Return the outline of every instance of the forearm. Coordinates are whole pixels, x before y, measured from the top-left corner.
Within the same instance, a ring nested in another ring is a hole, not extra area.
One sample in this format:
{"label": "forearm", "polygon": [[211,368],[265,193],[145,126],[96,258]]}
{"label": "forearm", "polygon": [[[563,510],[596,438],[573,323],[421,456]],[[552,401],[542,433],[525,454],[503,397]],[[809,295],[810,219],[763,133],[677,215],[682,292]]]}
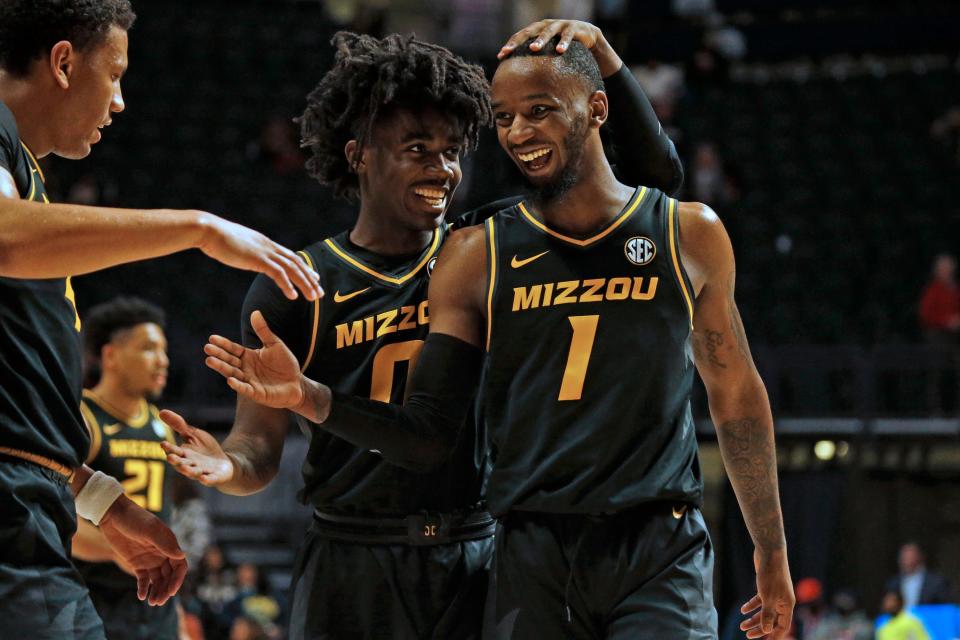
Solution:
{"label": "forearm", "polygon": [[430,470],[445,461],[456,445],[461,427],[473,405],[482,367],[482,352],[476,347],[453,337],[434,333],[429,336],[422,350],[411,380],[409,397],[403,405],[384,403],[333,392],[326,385],[303,379],[304,400],[296,411],[325,430],[360,448],[379,451],[389,462],[416,471]]}
{"label": "forearm", "polygon": [[628,68],[622,66],[613,75],[604,78],[610,107],[608,123],[612,130],[617,159],[617,172],[620,178],[633,186],[644,185],[657,188],[669,194],[675,193],[682,186],[684,175],[682,164],[673,142],[662,128],[653,107],[637,81]]}
{"label": "forearm", "polygon": [[160,210],[143,211],[62,204],[43,204],[14,199],[0,199],[0,275],[17,278],[54,278],[78,275],[129,262],[165,255],[201,245],[209,215],[199,212]]}
{"label": "forearm", "polygon": [[99,528],[82,518],[78,518],[77,533],[73,537],[71,552],[73,557],[90,562],[114,562],[114,556],[113,549]]}
{"label": "forearm", "polygon": [[764,553],[785,549],[785,538],[779,497],[773,422],[766,391],[758,376],[752,374],[735,389],[710,400],[711,415],[716,427],[721,452],[727,472],[741,508],[746,525],[756,548]]}
{"label": "forearm", "polygon": [[279,461],[283,450],[278,453],[270,441],[248,433],[231,433],[221,445],[233,466],[232,477],[227,481],[217,485],[217,489],[225,494],[243,496],[259,492],[271,482],[279,470]]}

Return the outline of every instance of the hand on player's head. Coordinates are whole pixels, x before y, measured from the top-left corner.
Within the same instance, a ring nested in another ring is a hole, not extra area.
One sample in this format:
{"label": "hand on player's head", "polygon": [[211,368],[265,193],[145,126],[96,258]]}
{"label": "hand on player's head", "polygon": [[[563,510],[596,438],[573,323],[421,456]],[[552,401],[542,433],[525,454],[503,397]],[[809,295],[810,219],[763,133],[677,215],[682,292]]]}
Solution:
{"label": "hand on player's head", "polygon": [[198,247],[210,257],[232,267],[263,273],[272,279],[290,300],[296,299],[298,288],[308,300],[315,300],[323,295],[317,273],[292,251],[272,241],[261,233],[211,214],[200,214],[206,232]]}

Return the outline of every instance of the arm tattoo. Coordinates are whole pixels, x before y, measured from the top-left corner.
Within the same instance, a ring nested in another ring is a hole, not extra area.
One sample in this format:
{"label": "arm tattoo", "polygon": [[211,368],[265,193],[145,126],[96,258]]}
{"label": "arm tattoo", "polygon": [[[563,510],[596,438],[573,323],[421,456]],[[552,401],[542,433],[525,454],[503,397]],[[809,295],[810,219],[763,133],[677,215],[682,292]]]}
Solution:
{"label": "arm tattoo", "polygon": [[749,361],[752,361],[752,357],[740,314],[737,308],[734,298],[734,293],[735,273],[730,274],[728,308],[730,319],[730,327],[733,334],[736,338],[737,343],[740,354]]}
{"label": "arm tattoo", "polygon": [[723,422],[717,428],[719,443],[727,471],[741,507],[746,524],[756,547],[765,550],[784,549],[785,543],[778,489],[775,446],[772,430],[755,417],[747,417]]}
{"label": "arm tattoo", "polygon": [[710,363],[718,367],[726,369],[726,365],[719,359],[719,349],[724,343],[723,334],[717,331],[709,330],[705,331],[706,343],[706,347],[708,354],[708,359]]}

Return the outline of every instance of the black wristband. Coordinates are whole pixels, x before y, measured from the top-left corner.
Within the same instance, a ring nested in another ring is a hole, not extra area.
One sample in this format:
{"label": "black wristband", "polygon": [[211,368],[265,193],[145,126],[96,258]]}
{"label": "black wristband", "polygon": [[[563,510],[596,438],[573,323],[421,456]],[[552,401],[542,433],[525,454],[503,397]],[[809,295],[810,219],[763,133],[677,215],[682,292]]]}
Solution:
{"label": "black wristband", "polygon": [[378,451],[390,462],[410,469],[424,471],[436,467],[448,457],[456,445],[461,426],[473,405],[482,372],[483,354],[481,349],[462,340],[445,334],[430,333],[425,341],[410,383],[410,395],[403,406],[333,392],[329,416],[320,427],[361,448]]}

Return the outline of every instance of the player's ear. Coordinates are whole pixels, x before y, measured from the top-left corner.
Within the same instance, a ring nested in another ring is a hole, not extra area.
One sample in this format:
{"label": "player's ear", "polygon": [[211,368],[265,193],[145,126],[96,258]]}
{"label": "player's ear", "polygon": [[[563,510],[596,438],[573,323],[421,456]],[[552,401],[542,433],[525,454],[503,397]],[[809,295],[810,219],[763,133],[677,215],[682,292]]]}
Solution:
{"label": "player's ear", "polygon": [[72,45],[69,41],[59,41],[51,47],[49,62],[49,69],[56,82],[61,88],[65,89],[69,88],[70,79],[76,63],[76,58],[75,51]]}
{"label": "player's ear", "polygon": [[107,343],[101,348],[100,359],[100,369],[102,373],[110,365],[111,365],[116,357],[116,348],[112,343]]}
{"label": "player's ear", "polygon": [[365,168],[363,157],[363,153],[358,144],[357,139],[351,139],[346,144],[344,148],[345,156],[352,172],[357,173],[362,172]]}
{"label": "player's ear", "polygon": [[609,104],[607,96],[605,92],[601,90],[597,90],[589,97],[590,117],[590,123],[592,128],[598,128],[606,122],[609,114]]}

